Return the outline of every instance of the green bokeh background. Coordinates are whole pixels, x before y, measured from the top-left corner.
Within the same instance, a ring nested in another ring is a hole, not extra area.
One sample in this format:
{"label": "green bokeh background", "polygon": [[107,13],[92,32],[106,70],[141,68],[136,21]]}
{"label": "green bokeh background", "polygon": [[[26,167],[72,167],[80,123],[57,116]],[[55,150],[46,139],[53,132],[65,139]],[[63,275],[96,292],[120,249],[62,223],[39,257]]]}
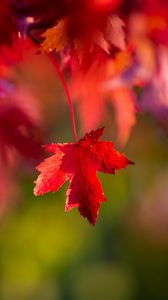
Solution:
{"label": "green bokeh background", "polygon": [[[97,174],[102,183],[107,202],[101,205],[99,216],[96,226],[91,226],[81,217],[76,209],[68,213],[64,213],[65,195],[68,184],[66,184],[55,194],[50,193],[42,197],[33,196],[33,182],[37,176],[35,168],[19,167],[17,173],[17,180],[20,191],[17,204],[3,216],[0,229],[0,300],[7,300],[112,300],[168,300],[168,201],[168,139],[162,130],[151,116],[140,114],[137,119],[137,123],[124,150],[128,158],[135,162],[135,165],[120,171],[113,175]],[[53,69],[44,57],[36,57],[29,55],[25,60],[24,64],[18,65],[14,71],[16,81],[20,83],[24,82],[32,91],[37,98],[42,112],[45,135],[45,141],[70,141],[72,138],[68,108],[65,101],[62,89],[58,81]],[[116,128],[112,116],[108,116],[104,123],[107,127],[105,138],[113,139],[115,144]]]}

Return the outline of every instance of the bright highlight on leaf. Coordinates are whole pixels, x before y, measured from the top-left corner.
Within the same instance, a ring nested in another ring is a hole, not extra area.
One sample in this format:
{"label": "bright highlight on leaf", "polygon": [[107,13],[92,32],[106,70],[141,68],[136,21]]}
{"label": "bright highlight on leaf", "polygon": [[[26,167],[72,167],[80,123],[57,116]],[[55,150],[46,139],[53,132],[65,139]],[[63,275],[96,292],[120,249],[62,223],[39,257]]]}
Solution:
{"label": "bright highlight on leaf", "polygon": [[97,219],[100,203],[106,201],[101,185],[96,175],[97,170],[104,173],[115,174],[115,170],[119,170],[131,163],[124,155],[115,150],[112,142],[100,141],[99,140],[104,131],[104,127],[85,135],[79,142],[75,143],[53,144],[43,146],[54,155],[44,160],[41,164],[37,166],[37,169],[40,173],[36,181],[36,185],[34,191],[34,195],[42,195],[50,191],[55,192],[68,180],[70,184],[66,194],[66,202],[65,211],[68,211],[77,206],[81,215],[87,218],[90,223],[94,225]]}

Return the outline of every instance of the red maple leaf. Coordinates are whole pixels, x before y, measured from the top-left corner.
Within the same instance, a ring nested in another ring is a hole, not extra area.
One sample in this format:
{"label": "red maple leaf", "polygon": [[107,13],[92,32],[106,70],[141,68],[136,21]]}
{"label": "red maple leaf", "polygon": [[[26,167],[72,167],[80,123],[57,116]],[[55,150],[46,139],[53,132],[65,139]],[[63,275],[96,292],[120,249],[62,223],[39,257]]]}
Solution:
{"label": "red maple leaf", "polygon": [[100,203],[106,201],[102,189],[101,185],[96,175],[96,171],[113,174],[118,170],[126,166],[131,163],[123,154],[121,154],[114,149],[112,142],[99,141],[100,136],[104,133],[104,128],[86,134],[79,142],[75,143],[53,144],[43,146],[50,152],[54,154],[37,166],[37,170],[41,173],[36,180],[36,185],[34,191],[34,195],[42,195],[50,191],[55,192],[69,179],[70,184],[66,194],[66,202],[65,211],[68,211],[77,206],[81,215],[87,218],[90,223],[94,225],[97,219]]}
{"label": "red maple leaf", "polygon": [[[129,63],[129,56],[123,52],[119,52],[114,59],[108,60],[103,56],[99,56],[95,57],[95,61],[90,66],[86,73],[80,70],[73,75],[70,82],[70,89],[74,102],[77,104],[78,114],[80,122],[81,132],[86,132],[91,130],[91,128],[101,126],[102,121],[108,115],[107,104],[109,104],[113,106],[117,128],[117,141],[120,146],[124,147],[130,135],[131,130],[135,123],[136,105],[134,94],[128,86],[124,86],[124,82],[118,82],[122,71],[123,73],[125,69],[125,61]],[[112,70],[112,75],[108,72]]]}
{"label": "red maple leaf", "polygon": [[2,160],[8,163],[11,157],[15,156],[15,150],[23,156],[30,159],[32,158],[35,159],[39,156],[41,151],[40,142],[40,114],[38,109],[36,106],[35,99],[30,95],[28,93],[26,89],[13,87],[9,82],[2,81],[0,88],[0,156]]}

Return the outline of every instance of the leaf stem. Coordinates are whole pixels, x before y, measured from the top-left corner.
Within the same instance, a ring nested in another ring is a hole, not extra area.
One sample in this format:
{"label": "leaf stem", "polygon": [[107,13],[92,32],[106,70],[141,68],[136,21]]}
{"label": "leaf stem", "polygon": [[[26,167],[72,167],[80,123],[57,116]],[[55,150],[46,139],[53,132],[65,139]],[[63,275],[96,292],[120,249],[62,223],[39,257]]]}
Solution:
{"label": "leaf stem", "polygon": [[72,130],[75,142],[77,143],[78,141],[77,135],[75,122],[74,111],[71,97],[69,91],[69,90],[66,83],[64,78],[62,74],[58,64],[55,58],[53,53],[49,53],[48,56],[49,58],[56,70],[65,92],[67,99],[70,111],[70,115],[71,119]]}

